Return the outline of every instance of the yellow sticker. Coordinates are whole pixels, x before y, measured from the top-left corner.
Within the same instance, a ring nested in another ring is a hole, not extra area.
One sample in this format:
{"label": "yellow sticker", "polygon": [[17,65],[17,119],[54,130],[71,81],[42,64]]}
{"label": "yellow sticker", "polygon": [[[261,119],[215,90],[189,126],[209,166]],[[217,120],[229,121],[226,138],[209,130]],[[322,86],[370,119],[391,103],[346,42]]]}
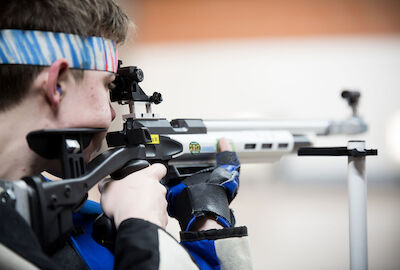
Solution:
{"label": "yellow sticker", "polygon": [[147,144],[160,144],[159,135],[157,134],[151,134],[151,137],[152,141]]}
{"label": "yellow sticker", "polygon": [[195,142],[190,142],[189,146],[189,150],[193,155],[200,154],[201,150],[201,147],[199,143]]}

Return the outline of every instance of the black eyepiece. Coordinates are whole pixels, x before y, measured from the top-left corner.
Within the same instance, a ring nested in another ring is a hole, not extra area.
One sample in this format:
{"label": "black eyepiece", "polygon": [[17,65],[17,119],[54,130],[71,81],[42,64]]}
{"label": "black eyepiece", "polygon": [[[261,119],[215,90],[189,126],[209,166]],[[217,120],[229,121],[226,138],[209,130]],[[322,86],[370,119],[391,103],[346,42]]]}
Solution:
{"label": "black eyepiece", "polygon": [[144,79],[144,74],[142,70],[138,67],[134,66],[121,67],[122,61],[119,60],[117,73],[116,78],[113,83],[115,86],[110,92],[110,98],[112,102],[118,101],[121,105],[126,102],[148,102],[152,103],[157,104],[161,103],[162,99],[161,94],[156,92],[150,97],[143,91],[139,85]]}

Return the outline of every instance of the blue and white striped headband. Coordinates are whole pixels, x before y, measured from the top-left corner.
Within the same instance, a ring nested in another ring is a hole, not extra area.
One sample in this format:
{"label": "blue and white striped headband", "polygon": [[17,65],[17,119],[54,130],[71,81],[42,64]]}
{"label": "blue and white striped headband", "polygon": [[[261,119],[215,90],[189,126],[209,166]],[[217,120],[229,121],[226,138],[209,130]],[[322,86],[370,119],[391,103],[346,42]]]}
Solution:
{"label": "blue and white striped headband", "polygon": [[55,61],[59,59],[66,59],[71,67],[69,68],[97,70],[116,72],[118,65],[118,54],[115,42],[111,40],[98,37],[84,37],[72,34],[30,30],[23,30],[5,29],[0,31],[0,64],[21,64],[28,65],[49,66]]}

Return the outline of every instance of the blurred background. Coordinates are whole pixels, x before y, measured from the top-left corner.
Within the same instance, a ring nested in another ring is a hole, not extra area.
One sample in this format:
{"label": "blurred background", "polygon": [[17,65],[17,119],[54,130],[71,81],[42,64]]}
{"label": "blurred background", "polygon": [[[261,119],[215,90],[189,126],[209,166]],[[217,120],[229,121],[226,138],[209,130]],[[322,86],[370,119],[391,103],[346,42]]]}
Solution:
{"label": "blurred background", "polygon": [[[148,94],[158,90],[163,94],[164,102],[152,109],[166,118],[239,119],[345,119],[352,112],[340,97],[341,89],[353,89],[362,91],[359,112],[370,127],[367,133],[355,136],[316,137],[316,146],[345,146],[350,139],[366,139],[367,147],[379,149],[379,156],[367,158],[369,263],[370,269],[400,269],[400,0],[147,0],[117,0],[136,25],[136,30],[119,53],[125,65],[137,65],[143,69],[145,77],[142,87]],[[242,165],[240,194],[233,203],[239,225],[248,225],[254,269],[349,269],[348,218],[348,202],[346,177],[347,157],[298,157],[291,154],[272,164]],[[171,221],[167,229],[178,237],[177,222]],[[113,128],[121,129],[121,122],[115,122]],[[118,108],[119,115],[125,112]]]}

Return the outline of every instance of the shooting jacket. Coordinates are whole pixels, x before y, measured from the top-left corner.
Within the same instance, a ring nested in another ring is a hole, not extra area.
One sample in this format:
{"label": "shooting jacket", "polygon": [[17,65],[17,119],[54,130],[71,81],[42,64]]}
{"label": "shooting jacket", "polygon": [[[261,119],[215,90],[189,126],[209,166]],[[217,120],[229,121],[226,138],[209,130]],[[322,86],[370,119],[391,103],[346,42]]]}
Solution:
{"label": "shooting jacket", "polygon": [[138,219],[129,219],[122,222],[117,232],[115,256],[105,248],[95,242],[91,237],[91,225],[98,214],[99,205],[89,201],[89,207],[84,207],[82,213],[78,214],[75,220],[82,229],[82,233],[70,239],[65,247],[50,258],[41,251],[40,244],[29,226],[15,210],[0,204],[0,269],[113,269],[163,269],[251,269],[251,263],[247,238],[247,227],[240,227],[194,232],[181,232],[181,245],[163,229],[149,222]]}

